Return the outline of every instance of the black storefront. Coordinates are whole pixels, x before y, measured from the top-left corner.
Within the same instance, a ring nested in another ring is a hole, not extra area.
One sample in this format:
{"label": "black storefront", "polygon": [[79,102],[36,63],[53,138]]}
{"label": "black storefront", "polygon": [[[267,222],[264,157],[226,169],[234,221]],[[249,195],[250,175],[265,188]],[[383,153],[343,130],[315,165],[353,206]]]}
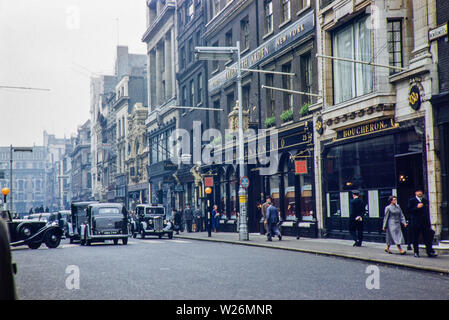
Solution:
{"label": "black storefront", "polygon": [[[274,205],[279,209],[283,222],[281,230],[283,234],[295,236],[299,233],[306,237],[317,237],[317,226],[314,189],[313,136],[312,121],[306,121],[289,126],[278,131],[276,143],[270,144],[269,134],[262,145],[258,137],[249,143],[245,143],[245,174],[249,177],[248,198],[248,231],[251,233],[260,231],[261,213],[261,207],[267,196],[272,197]],[[238,231],[238,216],[239,200],[238,193],[240,181],[239,167],[234,160],[234,164],[215,165],[201,168],[203,175],[213,178],[213,199],[223,217],[220,223],[221,231],[234,232]],[[269,164],[261,165],[259,153],[275,161],[273,172],[269,172],[268,168]],[[236,159],[236,146],[233,146],[233,152],[226,152],[226,148],[221,151],[224,160],[231,155]],[[274,153],[278,154],[276,158],[271,158]]]}
{"label": "black storefront", "polygon": [[331,141],[323,141],[321,145],[322,155],[323,211],[325,226],[324,235],[332,237],[349,239],[348,227],[349,217],[349,203],[352,198],[351,190],[358,189],[365,204],[366,212],[363,220],[365,238],[374,241],[384,241],[385,236],[381,229],[388,197],[395,194],[398,198],[398,202],[406,215],[407,200],[413,196],[416,187],[423,187],[426,195],[426,155],[424,118],[397,123],[391,118],[387,118],[373,121],[342,130],[337,132],[337,138]]}
{"label": "black storefront", "polygon": [[445,240],[449,239],[449,92],[446,92],[433,97],[431,101],[433,106],[437,111],[437,115],[436,120],[438,128],[439,142],[438,154],[439,156],[441,172],[442,194],[441,215],[442,213],[442,228],[441,239]]}

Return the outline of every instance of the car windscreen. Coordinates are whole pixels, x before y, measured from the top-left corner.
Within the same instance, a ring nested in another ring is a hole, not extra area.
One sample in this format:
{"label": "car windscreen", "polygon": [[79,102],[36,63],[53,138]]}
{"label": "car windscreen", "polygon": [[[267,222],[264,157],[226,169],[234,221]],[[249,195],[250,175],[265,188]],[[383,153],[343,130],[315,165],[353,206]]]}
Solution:
{"label": "car windscreen", "polygon": [[159,208],[146,208],[146,214],[155,215],[164,215],[165,211],[164,213],[164,208],[157,207]]}
{"label": "car windscreen", "polygon": [[100,208],[97,210],[92,210],[94,211],[94,215],[122,215],[121,210],[118,208]]}

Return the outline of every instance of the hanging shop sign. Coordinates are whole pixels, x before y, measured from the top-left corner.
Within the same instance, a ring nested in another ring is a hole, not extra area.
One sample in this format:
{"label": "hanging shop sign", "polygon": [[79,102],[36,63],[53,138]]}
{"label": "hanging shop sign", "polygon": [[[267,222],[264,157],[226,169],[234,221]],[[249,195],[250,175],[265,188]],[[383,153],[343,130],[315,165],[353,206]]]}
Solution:
{"label": "hanging shop sign", "polygon": [[421,103],[421,94],[418,85],[413,85],[410,90],[409,95],[409,103],[410,107],[416,111],[420,109]]}
{"label": "hanging shop sign", "polygon": [[213,187],[214,183],[213,178],[212,176],[207,176],[209,177],[204,177],[204,181],[205,187]]}
{"label": "hanging shop sign", "polygon": [[295,163],[295,174],[299,175],[300,174],[306,174],[308,173],[307,166],[307,160],[296,160]]}

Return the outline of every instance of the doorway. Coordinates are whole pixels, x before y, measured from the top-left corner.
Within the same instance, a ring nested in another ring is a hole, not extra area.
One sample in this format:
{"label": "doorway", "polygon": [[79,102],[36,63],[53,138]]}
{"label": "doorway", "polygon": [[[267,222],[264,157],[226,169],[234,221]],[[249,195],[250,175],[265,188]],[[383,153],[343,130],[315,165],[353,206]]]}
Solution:
{"label": "doorway", "polygon": [[426,189],[424,185],[424,181],[422,153],[414,153],[412,154],[398,155],[395,157],[396,167],[396,172],[397,194],[398,203],[402,209],[408,219],[408,215],[407,208],[408,200],[413,197],[417,187]]}

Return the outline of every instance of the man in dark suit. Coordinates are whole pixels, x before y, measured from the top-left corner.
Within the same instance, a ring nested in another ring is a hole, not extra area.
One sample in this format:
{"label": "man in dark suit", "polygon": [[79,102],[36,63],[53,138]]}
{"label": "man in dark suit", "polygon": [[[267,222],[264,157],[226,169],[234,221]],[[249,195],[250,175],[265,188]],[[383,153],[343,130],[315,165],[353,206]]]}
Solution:
{"label": "man in dark suit", "polygon": [[415,196],[408,201],[408,210],[410,217],[410,226],[413,239],[414,256],[418,258],[419,256],[419,236],[422,235],[426,249],[427,255],[430,257],[436,257],[436,255],[432,248],[432,244],[434,233],[431,227],[430,218],[428,212],[428,204],[427,200],[423,198],[423,191],[418,188],[415,192]]}
{"label": "man in dark suit", "polygon": [[363,239],[363,223],[362,218],[365,211],[364,205],[361,199],[359,199],[360,192],[357,190],[352,191],[353,198],[350,202],[349,230],[352,237],[355,242],[354,242],[353,246],[361,247]]}

